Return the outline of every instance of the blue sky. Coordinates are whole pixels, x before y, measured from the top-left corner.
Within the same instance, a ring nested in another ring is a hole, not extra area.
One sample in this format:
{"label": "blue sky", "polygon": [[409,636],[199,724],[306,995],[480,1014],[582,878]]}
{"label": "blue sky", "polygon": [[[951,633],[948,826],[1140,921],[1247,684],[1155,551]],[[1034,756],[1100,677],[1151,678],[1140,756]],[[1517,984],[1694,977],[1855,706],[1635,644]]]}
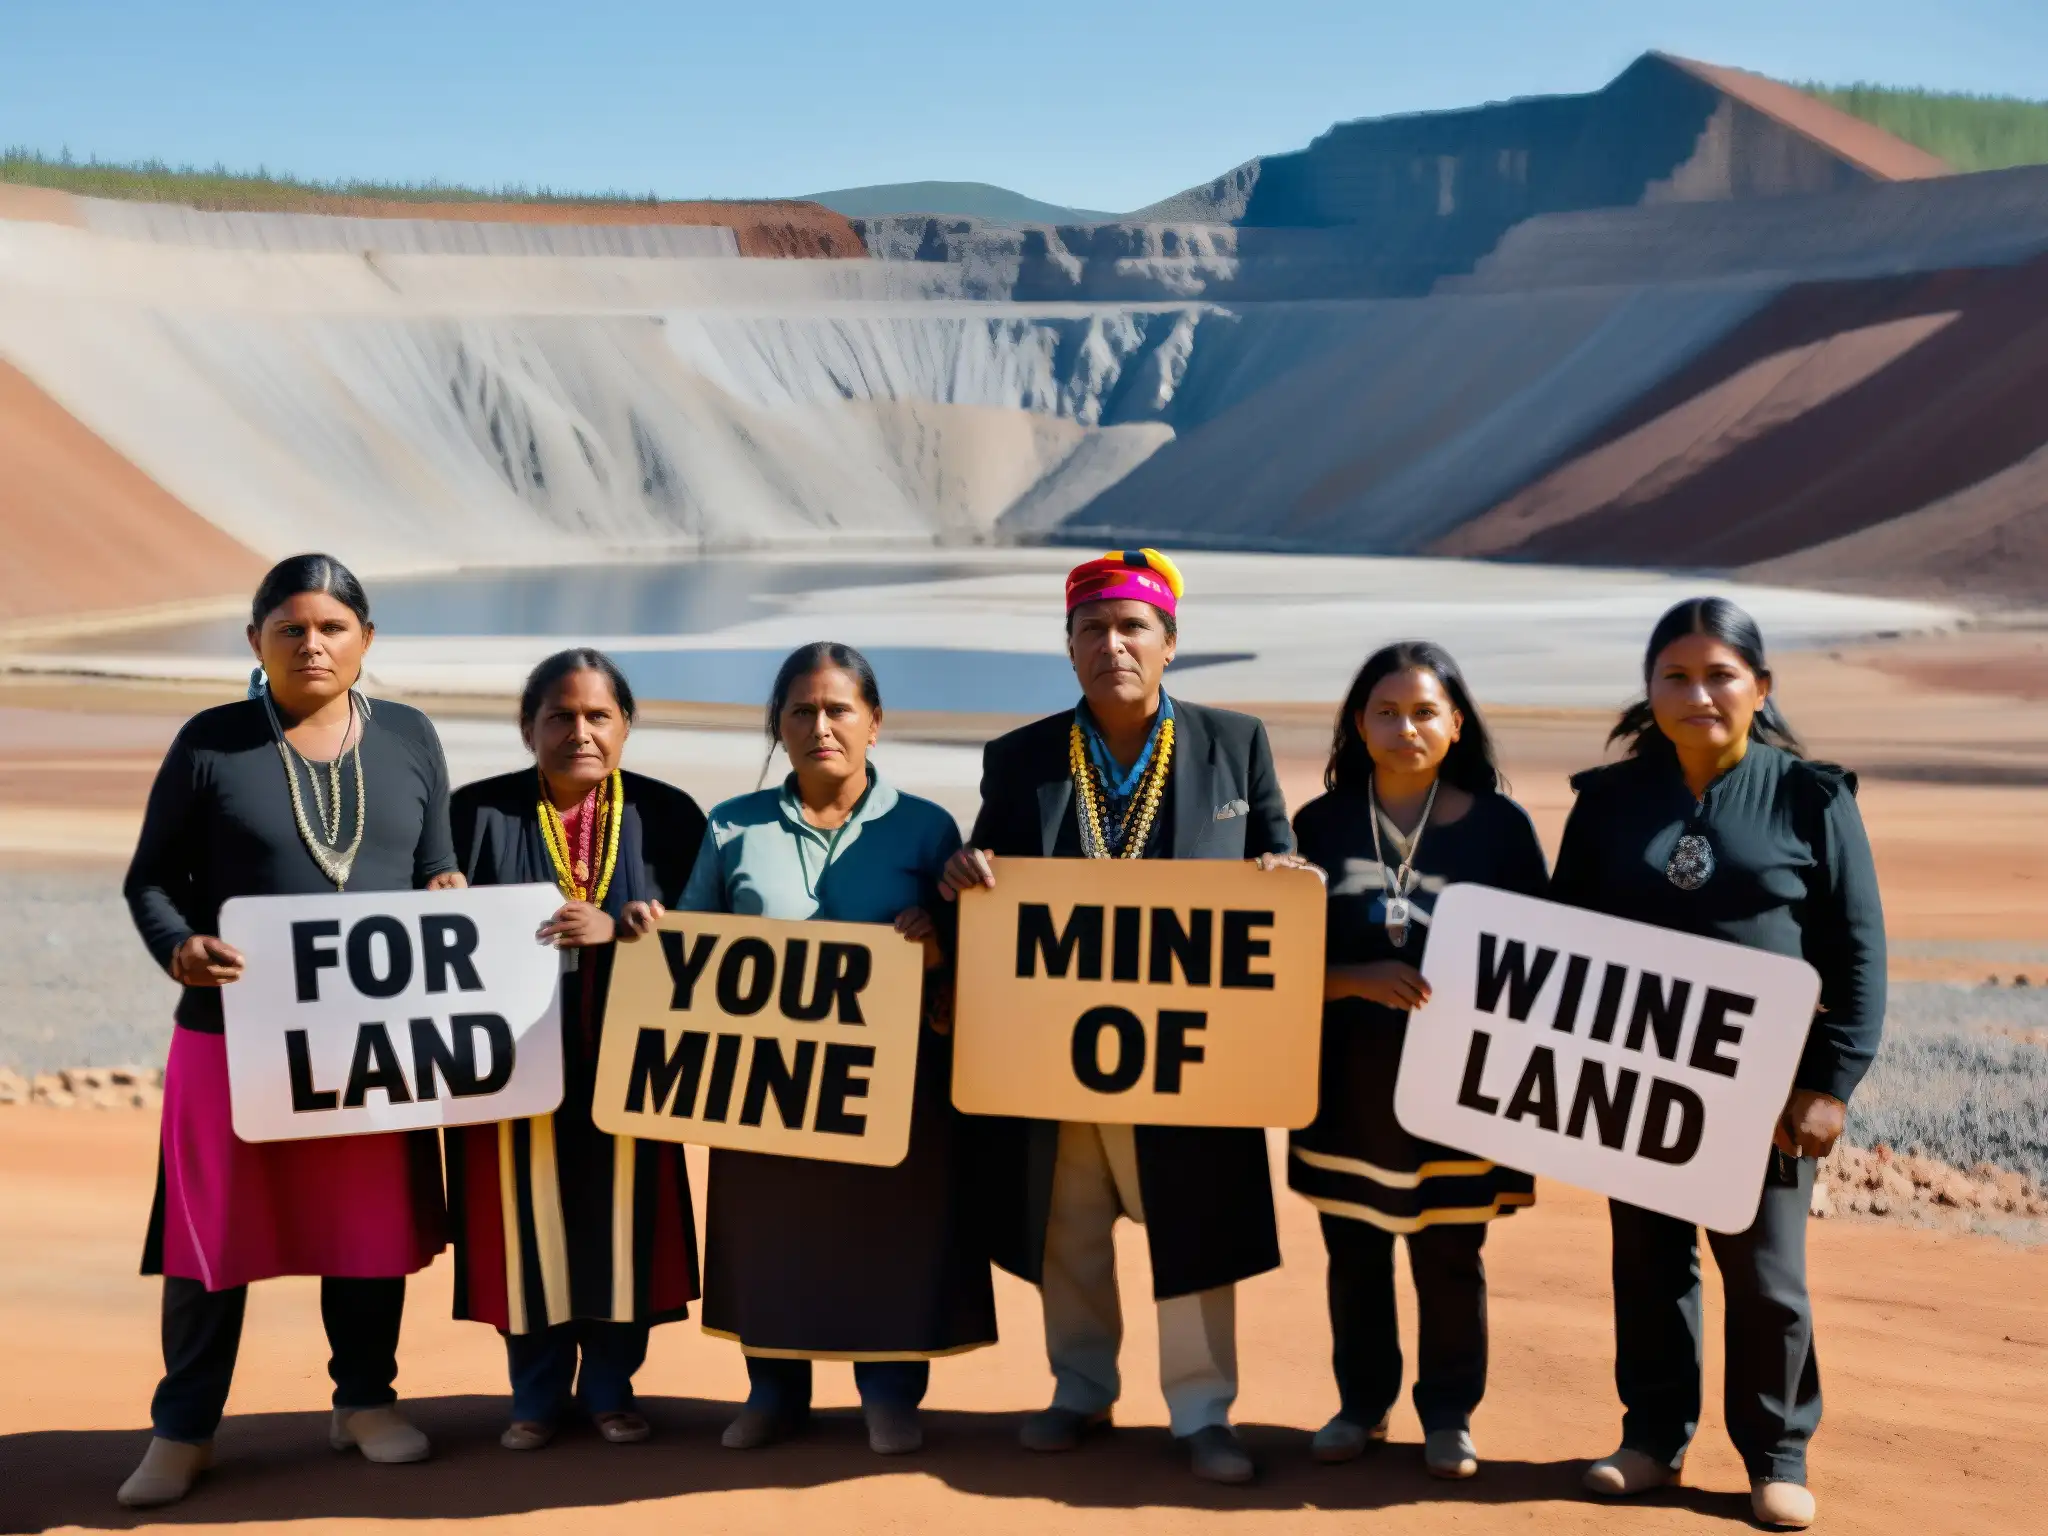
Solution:
{"label": "blue sky", "polygon": [[687,196],[759,196],[922,178],[987,180],[1066,204],[1122,211],[1206,179],[1254,154],[1299,147],[1334,120],[1595,87],[1650,46],[1792,79],[1866,80],[1993,93],[2048,95],[2048,0],[1200,0],[1043,0],[976,7],[957,0],[492,0],[351,0],[0,0],[0,141],[53,152],[277,169],[317,178],[426,179]]}

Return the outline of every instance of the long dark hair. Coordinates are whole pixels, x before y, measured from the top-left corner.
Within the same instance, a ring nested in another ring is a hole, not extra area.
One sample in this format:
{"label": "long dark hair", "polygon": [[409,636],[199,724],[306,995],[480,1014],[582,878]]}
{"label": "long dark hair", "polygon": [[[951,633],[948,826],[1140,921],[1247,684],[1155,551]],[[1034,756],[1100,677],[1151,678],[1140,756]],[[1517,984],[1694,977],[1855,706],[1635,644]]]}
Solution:
{"label": "long dark hair", "polygon": [[600,672],[607,680],[623,716],[629,724],[637,719],[637,703],[630,684],[619,667],[608,655],[594,648],[578,647],[557,652],[544,659],[530,673],[523,686],[519,703],[519,722],[523,732],[530,729],[552,689],[569,676],[585,670]]}
{"label": "long dark hair", "polygon": [[370,609],[367,595],[354,573],[333,557],[319,552],[289,556],[272,567],[259,584],[251,605],[251,625],[260,630],[268,616],[296,596],[311,593],[331,596],[351,610],[366,629],[370,626]]}
{"label": "long dark hair", "polygon": [[1440,781],[1475,794],[1506,790],[1506,781],[1498,766],[1492,738],[1455,659],[1442,647],[1424,639],[1391,644],[1370,655],[1356,676],[1336,717],[1332,748],[1324,776],[1325,787],[1334,793],[1366,794],[1375,766],[1356,722],[1380,680],[1407,670],[1424,670],[1435,676],[1464,720],[1460,735],[1437,770]]}
{"label": "long dark hair", "polygon": [[[319,552],[290,556],[271,567],[259,584],[251,605],[251,632],[260,632],[268,616],[297,596],[312,593],[331,596],[352,611],[367,634],[372,628],[368,598],[359,580],[346,566],[331,556]],[[269,684],[262,665],[257,665],[250,673],[246,696],[252,700],[262,697]],[[360,684],[360,675],[352,689]]]}
{"label": "long dark hair", "polygon": [[764,780],[775,749],[780,743],[780,718],[795,682],[817,671],[829,668],[845,671],[853,680],[863,702],[873,711],[880,711],[883,705],[873,667],[859,650],[839,642],[818,641],[807,644],[790,653],[779,667],[766,709],[765,728],[770,744],[760,777]]}
{"label": "long dark hair", "polygon": [[[1771,680],[1761,630],[1751,615],[1727,598],[1709,596],[1685,600],[1669,609],[1654,626],[1643,656],[1644,697],[1625,708],[1610,733],[1608,743],[1627,740],[1629,756],[1675,754],[1675,748],[1658,725],[1647,696],[1659,658],[1673,642],[1690,635],[1704,636],[1726,644],[1762,682]],[[1749,738],[1800,755],[1804,748],[1772,697],[1767,697],[1752,717]]]}

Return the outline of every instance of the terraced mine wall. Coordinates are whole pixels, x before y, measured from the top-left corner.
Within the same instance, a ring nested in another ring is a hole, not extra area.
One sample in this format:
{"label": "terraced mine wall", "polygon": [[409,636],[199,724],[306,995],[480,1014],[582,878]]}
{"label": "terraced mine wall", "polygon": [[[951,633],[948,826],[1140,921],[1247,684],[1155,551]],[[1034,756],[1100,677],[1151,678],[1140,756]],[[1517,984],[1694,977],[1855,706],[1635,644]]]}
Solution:
{"label": "terraced mine wall", "polygon": [[[1504,174],[1502,124],[1566,153],[1568,103],[1333,133],[1276,180],[1273,158],[1234,172],[1185,205],[1203,217],[1032,227],[926,217],[816,222],[798,204],[640,223],[438,218],[224,214],[33,198],[0,207],[0,468],[0,522],[26,560],[0,595],[0,620],[89,601],[60,571],[104,571],[103,607],[242,589],[248,567],[300,547],[333,547],[369,572],[678,555],[724,549],[1058,540],[1792,568],[1822,547],[1840,570],[2042,585],[2048,430],[2030,357],[2048,228],[2048,170],[1904,181],[1830,170],[1838,191],[1798,193],[1812,167],[1790,155],[1772,184],[1736,110],[1773,113],[1725,90],[1700,98],[1626,174],[1572,188],[1530,158],[1524,197],[1637,197],[1632,206],[1536,214],[1484,248],[1471,232],[1526,205],[1454,168],[1434,188],[1381,174],[1421,153],[1415,132],[1468,134],[1454,160]],[[1279,226],[1373,207],[1400,218]],[[760,259],[762,249],[843,260]]]}

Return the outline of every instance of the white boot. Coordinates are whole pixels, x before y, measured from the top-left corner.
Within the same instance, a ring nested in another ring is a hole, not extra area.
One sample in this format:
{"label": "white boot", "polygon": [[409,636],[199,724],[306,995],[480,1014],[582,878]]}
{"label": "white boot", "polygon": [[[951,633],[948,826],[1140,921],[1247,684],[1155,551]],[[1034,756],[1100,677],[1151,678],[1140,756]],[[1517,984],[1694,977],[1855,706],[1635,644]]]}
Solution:
{"label": "white boot", "polygon": [[1752,1483],[1752,1511],[1757,1524],[1776,1529],[1805,1529],[1813,1523],[1817,1512],[1816,1501],[1810,1490],[1801,1484],[1779,1480],[1759,1480]]}
{"label": "white boot", "polygon": [[1628,1497],[1677,1482],[1679,1471],[1641,1451],[1625,1446],[1608,1456],[1592,1463],[1582,1477],[1582,1484],[1588,1491],[1605,1498]]}
{"label": "white boot", "polygon": [[397,1464],[423,1461],[430,1455],[431,1447],[427,1436],[403,1417],[395,1407],[380,1406],[366,1409],[335,1409],[331,1420],[330,1445],[336,1450],[359,1449],[367,1461],[383,1464]]}
{"label": "white boot", "polygon": [[211,1466],[212,1447],[210,1442],[191,1444],[153,1436],[141,1462],[116,1495],[120,1504],[130,1508],[150,1508],[174,1503],[186,1496],[202,1473]]}

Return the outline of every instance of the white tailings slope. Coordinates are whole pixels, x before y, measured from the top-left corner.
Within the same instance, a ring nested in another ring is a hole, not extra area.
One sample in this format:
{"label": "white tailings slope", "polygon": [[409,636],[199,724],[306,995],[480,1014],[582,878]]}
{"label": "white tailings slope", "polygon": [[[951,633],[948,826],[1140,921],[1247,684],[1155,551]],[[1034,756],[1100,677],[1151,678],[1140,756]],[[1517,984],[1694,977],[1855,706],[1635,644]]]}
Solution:
{"label": "white tailings slope", "polygon": [[782,544],[983,540],[1013,505],[1056,521],[1172,435],[1165,421],[1191,323],[1176,306],[1025,306],[954,299],[945,266],[872,262],[254,249],[0,223],[0,352],[168,491],[260,554],[332,547],[371,571],[570,560]]}
{"label": "white tailings slope", "polygon": [[1023,301],[953,253],[891,248],[897,260],[769,260],[738,257],[728,230],[208,214],[84,202],[86,228],[0,220],[0,355],[174,497],[262,557],[328,547],[370,572],[686,555],[717,550],[991,542],[1059,535],[1292,549],[1415,551],[1542,473],[1619,409],[1743,322],[1783,284],[1775,278],[1406,298],[1206,299],[1152,268],[1198,246],[1167,228],[1093,232],[1119,292]]}

